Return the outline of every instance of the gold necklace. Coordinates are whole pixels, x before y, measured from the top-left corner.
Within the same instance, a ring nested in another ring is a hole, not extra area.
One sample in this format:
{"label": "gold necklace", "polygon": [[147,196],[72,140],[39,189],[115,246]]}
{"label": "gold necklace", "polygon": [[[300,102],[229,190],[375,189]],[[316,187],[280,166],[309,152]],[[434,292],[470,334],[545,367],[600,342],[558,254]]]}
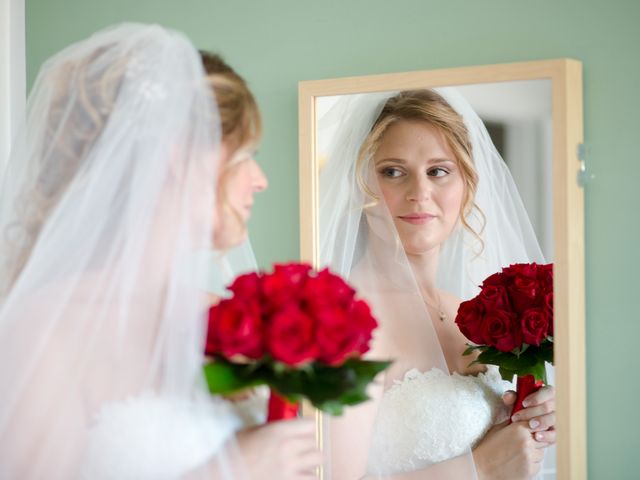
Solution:
{"label": "gold necklace", "polygon": [[428,302],[424,296],[422,297],[425,304],[429,307],[431,307],[437,311],[440,321],[443,322],[447,320],[447,316],[444,312],[442,308],[442,301],[441,296],[438,292],[437,297],[438,295],[438,305],[437,307]]}

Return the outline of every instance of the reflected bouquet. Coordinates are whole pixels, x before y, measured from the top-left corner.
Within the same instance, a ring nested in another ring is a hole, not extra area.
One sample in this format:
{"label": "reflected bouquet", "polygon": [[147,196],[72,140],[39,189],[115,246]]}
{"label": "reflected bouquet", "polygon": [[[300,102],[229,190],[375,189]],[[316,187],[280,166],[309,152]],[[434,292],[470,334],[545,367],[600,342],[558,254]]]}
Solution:
{"label": "reflected bouquet", "polygon": [[249,387],[265,384],[271,388],[268,419],[273,420],[296,416],[299,401],[305,397],[318,409],[336,415],[341,413],[345,405],[355,405],[368,399],[365,390],[374,377],[388,366],[391,362],[362,360],[361,355],[368,351],[373,331],[378,325],[365,301],[355,298],[355,291],[343,279],[326,269],[316,272],[307,264],[292,263],[284,265],[276,265],[272,273],[251,273],[240,276],[227,288],[234,294],[209,310],[208,330],[205,354],[211,358],[204,368],[209,389],[212,393],[227,394]]}
{"label": "reflected bouquet", "polygon": [[553,363],[553,264],[532,264],[514,264],[488,277],[482,284],[480,293],[473,299],[461,303],[455,321],[462,333],[473,343],[465,350],[464,355],[479,352],[478,358],[473,363],[492,364],[498,366],[503,379],[510,381],[517,375],[517,397],[512,414],[522,409],[522,402],[526,396],[538,390],[546,381],[545,362]]}

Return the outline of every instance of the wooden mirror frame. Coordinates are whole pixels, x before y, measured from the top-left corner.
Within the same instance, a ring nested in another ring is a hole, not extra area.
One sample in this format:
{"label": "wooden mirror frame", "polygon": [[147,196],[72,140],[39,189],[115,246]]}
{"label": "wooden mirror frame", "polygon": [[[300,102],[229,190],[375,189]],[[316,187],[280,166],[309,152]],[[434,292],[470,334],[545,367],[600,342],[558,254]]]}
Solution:
{"label": "wooden mirror frame", "polygon": [[[552,60],[455,68],[299,82],[299,175],[300,197],[300,240],[301,260],[319,266],[319,247],[318,182],[316,148],[316,116],[315,101],[317,97],[434,87],[527,80],[550,79],[552,84],[552,110],[553,146],[552,150],[554,257],[555,374],[557,423],[557,479],[587,479],[586,444],[585,316],[584,245],[584,194],[579,182],[580,162],[578,151],[583,139],[582,66],[580,62],[572,59]],[[318,443],[322,443],[322,424],[320,412],[313,412],[316,418]]]}

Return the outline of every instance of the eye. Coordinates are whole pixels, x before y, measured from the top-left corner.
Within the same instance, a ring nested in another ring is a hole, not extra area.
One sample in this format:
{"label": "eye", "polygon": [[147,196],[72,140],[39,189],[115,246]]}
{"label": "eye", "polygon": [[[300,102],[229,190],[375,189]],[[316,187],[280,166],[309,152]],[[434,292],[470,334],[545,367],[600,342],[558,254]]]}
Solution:
{"label": "eye", "polygon": [[383,177],[392,178],[397,178],[403,175],[403,171],[395,167],[386,167],[381,169],[380,168],[379,172]]}
{"label": "eye", "polygon": [[435,167],[428,170],[427,173],[428,176],[437,177],[442,177],[448,175],[450,172],[446,169],[442,167]]}

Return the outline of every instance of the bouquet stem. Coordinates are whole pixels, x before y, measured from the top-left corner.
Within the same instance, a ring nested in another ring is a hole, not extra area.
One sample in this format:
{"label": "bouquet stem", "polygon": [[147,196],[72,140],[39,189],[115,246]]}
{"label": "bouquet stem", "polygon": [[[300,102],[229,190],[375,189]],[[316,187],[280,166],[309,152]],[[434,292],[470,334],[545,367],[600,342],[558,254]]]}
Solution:
{"label": "bouquet stem", "polygon": [[271,422],[279,420],[284,420],[294,418],[297,416],[299,409],[299,404],[296,402],[291,402],[284,397],[278,394],[275,390],[271,389],[268,405],[268,411],[267,422]]}
{"label": "bouquet stem", "polygon": [[[539,390],[543,385],[543,381],[541,380],[536,381],[534,375],[527,375],[523,376],[517,375],[516,396],[516,401],[511,412],[511,416],[524,408],[522,404],[523,400],[529,395]],[[508,423],[512,423],[510,419]]]}

